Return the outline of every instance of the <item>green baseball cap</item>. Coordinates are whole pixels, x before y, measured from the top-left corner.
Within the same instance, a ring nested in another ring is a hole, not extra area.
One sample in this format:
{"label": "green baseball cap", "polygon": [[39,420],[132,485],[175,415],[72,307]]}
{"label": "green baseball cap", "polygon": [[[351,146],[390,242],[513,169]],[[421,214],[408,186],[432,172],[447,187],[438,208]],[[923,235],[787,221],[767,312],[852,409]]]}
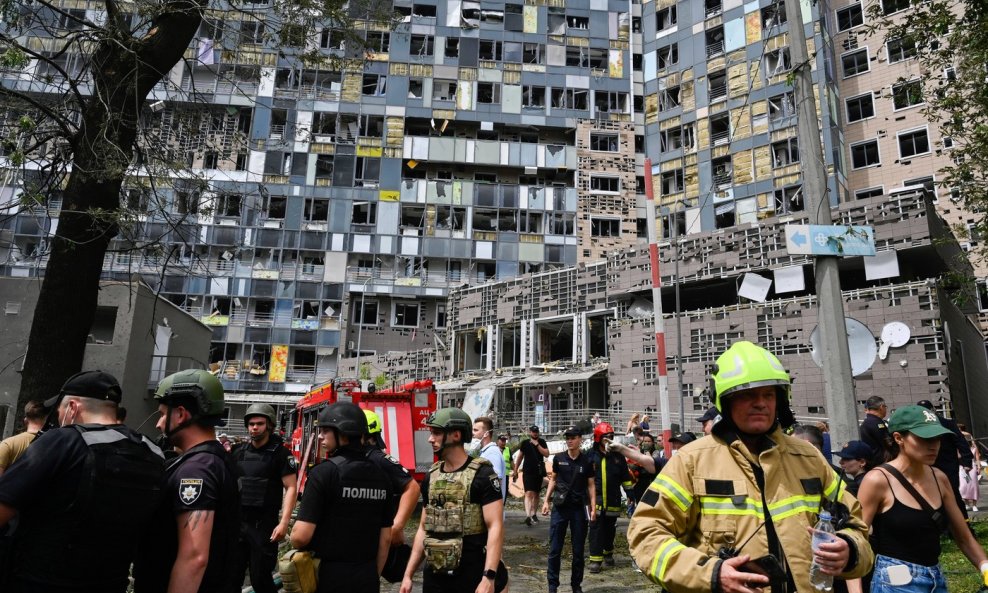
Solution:
{"label": "green baseball cap", "polygon": [[925,439],[938,437],[946,434],[950,434],[950,430],[942,426],[936,415],[931,411],[918,405],[910,405],[898,409],[893,413],[888,423],[889,433],[899,432],[901,433],[908,432]]}

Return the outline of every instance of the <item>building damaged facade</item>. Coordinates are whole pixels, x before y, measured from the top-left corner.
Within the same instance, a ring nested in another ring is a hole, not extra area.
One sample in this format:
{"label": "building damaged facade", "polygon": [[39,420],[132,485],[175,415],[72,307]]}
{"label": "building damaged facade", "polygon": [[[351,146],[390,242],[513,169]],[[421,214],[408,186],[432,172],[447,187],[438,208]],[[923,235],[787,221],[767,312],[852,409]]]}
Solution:
{"label": "building damaged facade", "polygon": [[[452,378],[439,387],[448,401],[457,401],[480,389],[494,389],[493,410],[510,418],[534,417],[539,395],[561,398],[547,409],[608,409],[614,413],[658,409],[657,367],[648,254],[641,249],[611,254],[605,262],[453,291],[449,300],[446,362]],[[852,325],[856,399],[880,394],[894,407],[925,399],[940,401],[952,399],[958,416],[977,422],[988,410],[966,387],[988,377],[983,345],[977,329],[938,280],[956,260],[959,248],[921,189],[843,205],[835,212],[841,224],[873,226],[879,256],[843,258],[840,267],[846,314]],[[715,358],[737,340],[751,340],[777,353],[794,379],[792,404],[799,419],[826,418],[822,369],[813,362],[813,332],[817,324],[812,258],[787,254],[784,227],[776,217],[721,232],[701,233],[660,245],[666,357],[674,421],[682,404],[687,425],[712,403],[708,383]],[[757,275],[772,284],[761,302],[740,295],[748,275]],[[883,329],[896,322],[908,328],[906,343],[883,345]],[[682,311],[678,321],[672,313],[678,289]],[[678,281],[673,272],[677,248],[680,260]]]}

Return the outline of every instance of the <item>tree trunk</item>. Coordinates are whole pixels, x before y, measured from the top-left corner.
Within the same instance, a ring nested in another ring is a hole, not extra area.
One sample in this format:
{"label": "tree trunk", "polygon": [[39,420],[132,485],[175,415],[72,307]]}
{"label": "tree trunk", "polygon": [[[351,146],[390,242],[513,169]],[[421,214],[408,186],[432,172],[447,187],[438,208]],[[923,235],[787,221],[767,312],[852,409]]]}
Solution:
{"label": "tree trunk", "polygon": [[112,28],[113,19],[108,19],[107,38],[95,47],[90,70],[93,76],[94,94],[82,107],[82,126],[72,141],[73,149],[72,169],[63,197],[63,205],[33,320],[18,399],[18,412],[28,400],[47,398],[55,394],[70,375],[81,370],[87,341],[95,315],[104,258],[109,242],[117,235],[121,188],[132,161],[141,112],[150,91],[182,57],[201,21],[201,6],[190,0],[178,0],[168,4],[144,38],[135,38]]}

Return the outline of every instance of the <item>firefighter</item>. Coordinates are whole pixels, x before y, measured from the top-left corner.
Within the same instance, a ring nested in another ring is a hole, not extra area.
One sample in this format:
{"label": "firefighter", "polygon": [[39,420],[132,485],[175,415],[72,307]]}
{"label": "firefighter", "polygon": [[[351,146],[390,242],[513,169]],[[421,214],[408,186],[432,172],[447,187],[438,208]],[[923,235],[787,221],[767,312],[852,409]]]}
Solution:
{"label": "firefighter", "polygon": [[296,460],[284,443],[280,435],[275,433],[276,411],[270,404],[256,403],[249,406],[244,416],[244,423],[248,431],[248,442],[238,444],[231,450],[239,472],[241,504],[241,523],[237,572],[241,576],[249,567],[251,584],[256,593],[277,593],[272,574],[277,561],[278,545],[286,536],[297,496]]}
{"label": "firefighter", "polygon": [[216,438],[215,427],[223,424],[224,408],[224,389],[219,379],[205,370],[191,369],[169,375],[159,383],[154,396],[161,415],[156,425],[169,443],[182,453],[167,466],[163,505],[159,506],[153,534],[134,569],[135,593],[174,591],[208,593],[231,593],[240,591],[244,575],[235,573],[237,544],[240,528],[240,500],[234,461]]}
{"label": "firefighter", "polygon": [[631,498],[632,479],[626,459],[616,451],[608,452],[607,449],[614,437],[613,427],[607,422],[601,422],[594,427],[593,440],[593,447],[590,453],[590,459],[594,469],[594,475],[596,498],[596,520],[591,522],[589,530],[590,551],[588,571],[595,574],[601,572],[603,565],[614,566],[613,553],[617,519],[623,513],[622,500],[622,488]]}
{"label": "firefighter", "polygon": [[717,592],[732,593],[813,591],[809,576],[812,559],[811,530],[824,506],[842,516],[835,542],[822,544],[817,559],[825,573],[850,578],[863,576],[874,562],[860,505],[844,488],[840,479],[812,445],[783,433],[795,420],[789,407],[790,377],[774,354],[748,341],[737,342],[716,360],[713,376],[715,403],[722,419],[714,425],[712,434],[684,446],[668,462],[642,498],[628,528],[629,550],[648,577],[670,592]]}
{"label": "firefighter", "polygon": [[368,456],[368,448],[362,443],[367,434],[367,422],[363,411],[353,403],[337,402],[326,407],[318,414],[317,423],[322,444],[330,455],[330,459],[317,464],[308,474],[306,489],[291,536],[291,544],[298,549],[311,549],[320,560],[317,592],[377,593],[380,589],[380,575],[387,557],[392,523],[392,491],[386,475]]}
{"label": "firefighter", "polygon": [[422,483],[423,512],[412,548],[412,553],[400,589],[400,593],[412,593],[412,576],[424,559],[427,565],[424,574],[423,593],[487,593],[504,591],[508,580],[507,570],[501,560],[503,537],[503,504],[500,481],[487,459],[468,457],[463,441],[471,435],[473,423],[467,412],[457,408],[443,408],[431,415],[425,423],[430,429],[429,441],[439,460],[432,467]]}
{"label": "firefighter", "polygon": [[411,548],[405,542],[404,529],[416,506],[420,495],[419,486],[407,469],[397,460],[385,451],[385,443],[382,437],[382,424],[378,415],[372,410],[364,409],[368,431],[365,442],[368,446],[368,458],[380,467],[388,478],[393,492],[392,505],[392,514],[393,520],[390,537],[390,548],[385,569],[382,574],[389,582],[400,582],[404,574]]}
{"label": "firefighter", "polygon": [[0,582],[1,589],[7,593],[49,592],[54,593],[87,592],[123,593],[127,588],[130,565],[134,555],[133,540],[144,535],[160,497],[165,463],[160,449],[147,439],[117,422],[116,412],[122,393],[116,378],[102,371],[85,371],[68,378],[59,393],[44,404],[57,413],[58,426],[39,436],[0,479],[0,531],[17,513],[19,520],[12,547],[13,558],[9,567],[0,566]]}

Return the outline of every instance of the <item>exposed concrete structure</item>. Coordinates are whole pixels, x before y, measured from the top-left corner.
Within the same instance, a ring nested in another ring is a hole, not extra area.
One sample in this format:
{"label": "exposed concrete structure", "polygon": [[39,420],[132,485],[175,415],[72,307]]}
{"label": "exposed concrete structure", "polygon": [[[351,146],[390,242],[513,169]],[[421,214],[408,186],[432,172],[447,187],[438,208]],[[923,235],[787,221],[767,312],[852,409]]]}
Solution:
{"label": "exposed concrete structure", "polygon": [[[122,405],[128,410],[127,424],[136,428],[150,416],[157,413],[157,407],[151,396],[158,382],[170,373],[187,368],[205,368],[211,334],[210,328],[167,300],[158,296],[146,285],[139,281],[131,283],[109,281],[101,283],[98,308],[85,355],[83,369],[101,369],[113,374],[120,382],[123,389]],[[4,317],[0,329],[0,359],[10,362],[0,372],[0,427],[6,436],[13,431],[16,414],[12,414],[20,387],[20,363],[26,350],[40,285],[37,279],[0,278],[0,302],[4,303]],[[142,431],[156,437],[153,419],[143,424]],[[34,394],[35,399],[45,399],[54,394]]]}

